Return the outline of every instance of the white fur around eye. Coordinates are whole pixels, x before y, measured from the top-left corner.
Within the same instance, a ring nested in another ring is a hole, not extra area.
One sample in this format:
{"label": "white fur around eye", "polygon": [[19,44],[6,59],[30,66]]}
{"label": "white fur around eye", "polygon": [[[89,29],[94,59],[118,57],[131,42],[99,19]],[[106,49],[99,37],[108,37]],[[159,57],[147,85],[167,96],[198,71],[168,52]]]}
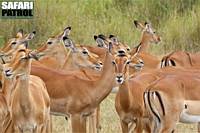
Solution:
{"label": "white fur around eye", "polygon": [[126,64],[130,64],[132,62],[129,60],[127,60]]}

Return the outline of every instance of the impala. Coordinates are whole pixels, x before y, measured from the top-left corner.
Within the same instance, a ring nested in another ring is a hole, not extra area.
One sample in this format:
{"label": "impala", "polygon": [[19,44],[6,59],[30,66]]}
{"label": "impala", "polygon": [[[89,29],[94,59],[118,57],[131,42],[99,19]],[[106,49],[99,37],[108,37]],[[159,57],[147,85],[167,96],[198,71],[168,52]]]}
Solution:
{"label": "impala", "polygon": [[155,122],[154,130],[152,131],[156,133],[161,132],[163,133],[174,132],[176,127],[176,123],[179,121],[185,123],[196,123],[200,122],[200,118],[199,113],[200,115],[199,107],[200,101],[199,103],[200,98],[199,95],[200,89],[199,87],[200,83],[200,79],[199,75],[190,74],[183,75],[179,75],[167,76],[159,80],[148,87],[146,93],[144,94],[146,106],[153,118]]}
{"label": "impala", "polygon": [[33,53],[26,49],[23,49],[16,52],[15,58],[11,63],[5,66],[4,71],[7,78],[16,78],[15,84],[12,91],[9,102],[11,118],[11,127],[13,124],[13,129],[15,132],[19,132],[24,133],[22,132],[29,131],[39,133],[45,132],[47,133],[51,132],[50,121],[50,98],[49,98],[45,84],[39,77],[30,75],[31,63],[31,58],[36,58],[36,57]]}
{"label": "impala", "polygon": [[[8,109],[6,100],[4,96],[5,96],[4,93],[0,92],[0,132],[4,133],[3,132],[5,131],[5,128],[9,122],[10,118],[9,115],[9,110]],[[3,90],[5,90],[4,88]]]}
{"label": "impala", "polygon": [[124,54],[123,54],[116,56],[113,62],[114,65],[115,63],[115,76],[116,81],[119,85],[119,90],[117,93],[115,101],[115,107],[120,119],[122,131],[123,133],[127,133],[131,131],[130,130],[131,124],[136,124],[136,126],[134,130],[135,132],[140,133],[144,130],[143,129],[149,132],[151,131],[150,122],[148,122],[148,117],[146,117],[147,113],[145,111],[143,99],[142,97],[146,87],[153,81],[159,78],[157,75],[149,74],[145,74],[145,73],[136,77],[132,77],[132,78],[129,77],[129,73],[130,57]]}
{"label": "impala", "polygon": [[[67,38],[69,35],[71,31],[71,27],[68,27],[64,29],[63,32],[55,36],[49,38],[46,43],[41,46],[41,47],[36,50],[38,54],[42,56],[42,58],[40,58],[40,63],[52,68],[57,69],[62,69],[64,62],[68,59],[70,52],[68,49],[66,49],[63,43],[63,38]],[[34,64],[36,63],[38,62],[34,62]]]}
{"label": "impala", "polygon": [[130,77],[129,74],[130,57],[126,54],[122,54],[117,56],[113,62],[115,64],[115,70],[116,80],[119,85],[119,90],[117,94],[115,104],[117,112],[120,118],[121,124],[122,129],[123,133],[130,131],[130,124],[132,123],[136,123],[136,126],[135,131],[138,132],[142,132],[142,130],[145,130],[150,133],[153,128],[151,124],[151,119],[152,117],[148,115],[148,113],[145,108],[144,103],[143,94],[148,86],[153,82],[159,80],[159,79],[168,75],[179,75],[183,76],[192,75],[198,76],[200,74],[199,73],[198,69],[194,70],[176,69],[172,68],[158,69],[159,70],[154,69],[153,71],[148,71],[150,70],[135,73],[135,75]]}
{"label": "impala", "polygon": [[[130,53],[132,57],[131,59],[130,72],[131,74],[139,70],[141,70],[141,66],[142,68],[143,69],[151,69],[160,68],[161,61],[156,57],[146,52],[148,48],[150,43],[159,43],[161,41],[160,36],[157,35],[154,31],[152,27],[149,23],[142,24],[142,23],[135,20],[134,23],[137,29],[138,28],[142,30],[142,32],[141,39],[139,45],[132,49]],[[132,64],[137,64],[136,66]]]}
{"label": "impala", "polygon": [[28,47],[28,41],[32,40],[34,37],[36,33],[35,31],[32,32],[26,35],[23,35],[23,30],[22,30],[18,31],[18,32],[16,36],[16,38],[13,38],[8,41],[1,50],[1,56],[0,54],[1,62],[1,63],[5,64],[7,62],[10,60],[11,60],[12,56],[15,55],[16,50],[21,48],[25,48]]}
{"label": "impala", "polygon": [[[47,90],[50,96],[51,100],[51,112],[54,114],[58,115],[67,116],[71,115],[72,127],[72,131],[75,132],[86,132],[85,120],[87,116],[91,115],[97,107],[106,96],[108,96],[111,91],[114,84],[114,69],[111,62],[112,62],[112,57],[109,52],[106,52],[106,55],[103,68],[102,73],[98,79],[92,81],[87,79],[80,78],[78,75],[74,74],[66,74],[47,68],[43,68],[35,66],[33,66],[31,70],[31,74],[38,76],[43,79],[47,87]],[[106,82],[109,81],[111,82]]]}
{"label": "impala", "polygon": [[150,24],[146,22],[143,25],[142,23],[137,21],[138,20],[134,20],[134,23],[136,27],[137,28],[142,30],[142,35],[140,43],[135,48],[131,50],[131,54],[133,54],[137,52],[144,52],[146,53],[150,43],[156,43],[156,44],[160,42],[161,41],[160,36],[159,37],[153,29],[151,25],[152,24]]}
{"label": "impala", "polygon": [[200,54],[198,53],[191,53],[183,51],[175,51],[177,52],[173,52],[163,57],[162,62],[162,67],[170,66],[183,67],[189,67],[200,66],[199,60],[200,58]]}
{"label": "impala", "polygon": [[37,65],[41,63],[41,64],[45,65],[52,68],[60,70],[74,70],[85,67],[95,69],[101,70],[102,64],[98,56],[99,55],[94,54],[87,50],[87,48],[82,46],[75,46],[71,39],[68,38],[68,36],[71,30],[71,27],[67,27],[61,35],[60,34],[54,37],[48,39],[47,43],[46,43],[36,50],[39,56],[42,55],[44,56],[40,58],[39,63],[37,62],[32,63]]}
{"label": "impala", "polygon": [[124,52],[130,52],[130,48],[129,46],[125,44],[120,42],[117,37],[113,35],[109,35],[109,37],[104,36],[106,35],[100,34],[98,35],[94,35],[94,39],[96,40],[97,44],[98,47],[89,46],[85,46],[84,44],[84,48],[85,47],[90,51],[93,53],[97,54],[101,59],[104,59],[105,55],[105,49],[103,48],[107,48],[109,44],[109,42],[112,42],[113,46],[112,50],[112,54],[115,54],[122,50]]}

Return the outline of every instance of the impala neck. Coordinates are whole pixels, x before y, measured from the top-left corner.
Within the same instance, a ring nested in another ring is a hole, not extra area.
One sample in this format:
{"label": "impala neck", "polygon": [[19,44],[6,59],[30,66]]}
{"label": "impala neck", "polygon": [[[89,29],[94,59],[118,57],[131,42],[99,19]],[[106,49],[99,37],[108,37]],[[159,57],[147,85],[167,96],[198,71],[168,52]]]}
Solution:
{"label": "impala neck", "polygon": [[146,52],[148,50],[150,42],[149,41],[148,37],[145,37],[145,35],[142,36],[139,46],[140,44],[140,48],[139,51],[142,52]]}
{"label": "impala neck", "polygon": [[1,77],[3,77],[2,81],[3,85],[2,88],[2,92],[6,100],[8,106],[10,104],[10,100],[13,89],[15,84],[14,85],[15,81],[14,83],[15,79],[14,81],[15,78],[6,78],[3,76]]}
{"label": "impala neck", "polygon": [[94,100],[95,100],[97,104],[101,104],[99,103],[107,96],[108,96],[112,89],[114,85],[114,68],[112,62],[112,55],[111,57],[110,53],[106,52],[106,54],[104,64],[103,70],[101,75],[99,79],[100,80],[95,81],[94,85],[94,89],[93,87],[91,91],[93,95],[94,93],[95,95]]}
{"label": "impala neck", "polygon": [[29,107],[31,105],[30,94],[29,81],[30,75],[31,63],[31,59],[29,59],[26,67],[27,69],[25,73],[21,75],[17,76],[16,81],[15,93],[18,95],[19,95],[19,101],[20,105],[22,105],[24,107]]}
{"label": "impala neck", "polygon": [[66,48],[61,44],[60,44],[58,49],[55,49],[56,51],[53,56],[55,57],[58,62],[59,68],[62,68],[65,62],[66,58],[68,58],[68,52],[70,51],[66,50]]}
{"label": "impala neck", "polygon": [[67,58],[66,58],[64,63],[62,69],[66,69],[64,70],[69,69],[73,69],[77,68],[77,69],[79,68],[75,65],[73,59],[74,61],[73,57],[74,56],[72,55],[77,53],[73,53],[71,50],[70,52]]}
{"label": "impala neck", "polygon": [[44,60],[44,63],[47,58],[47,61],[49,57],[52,58],[56,59],[58,67],[56,67],[62,69],[63,66],[65,62],[69,55],[68,51],[69,52],[62,44],[59,44],[58,46],[51,48],[46,51],[43,52],[46,54],[44,58],[42,59],[41,60],[42,63]]}
{"label": "impala neck", "polygon": [[126,80],[119,86],[119,90],[117,94],[120,98],[120,105],[121,105],[123,109],[128,111],[128,110],[130,106],[130,100],[129,85],[128,80]]}

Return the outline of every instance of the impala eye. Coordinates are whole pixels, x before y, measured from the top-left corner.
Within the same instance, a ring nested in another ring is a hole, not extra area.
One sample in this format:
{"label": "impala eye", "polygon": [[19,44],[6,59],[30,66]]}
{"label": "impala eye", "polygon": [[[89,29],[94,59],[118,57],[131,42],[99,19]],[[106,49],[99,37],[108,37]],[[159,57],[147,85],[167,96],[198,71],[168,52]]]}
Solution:
{"label": "impala eye", "polygon": [[126,64],[130,64],[130,60],[129,62],[128,60]]}
{"label": "impala eye", "polygon": [[112,64],[115,65],[116,64],[115,61],[112,61]]}
{"label": "impala eye", "polygon": [[16,42],[12,42],[11,45],[13,45],[18,44]]}
{"label": "impala eye", "polygon": [[50,45],[53,43],[50,41],[48,42],[46,43]]}
{"label": "impala eye", "polygon": [[87,51],[83,51],[81,52],[85,55],[88,55],[88,52]]}

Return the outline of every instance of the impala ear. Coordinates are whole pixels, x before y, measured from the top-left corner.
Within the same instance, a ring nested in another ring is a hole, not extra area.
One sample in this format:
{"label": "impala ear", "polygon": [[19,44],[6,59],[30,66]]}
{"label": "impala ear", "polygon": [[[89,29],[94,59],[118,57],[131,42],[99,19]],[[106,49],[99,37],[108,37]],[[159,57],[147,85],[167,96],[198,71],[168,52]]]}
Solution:
{"label": "impala ear", "polygon": [[101,40],[106,40],[106,36],[102,34],[99,34],[98,37],[99,38],[103,39]]}
{"label": "impala ear", "polygon": [[94,38],[95,42],[98,36],[96,35],[94,35]]}
{"label": "impala ear", "polygon": [[69,26],[65,28],[62,36],[63,37],[69,36],[71,31],[71,26]]}
{"label": "impala ear", "polygon": [[0,70],[2,73],[3,69],[3,65],[5,65],[0,63]]}
{"label": "impala ear", "polygon": [[106,47],[106,45],[104,41],[105,40],[104,36],[105,37],[104,35],[100,35],[96,36],[95,34],[94,38],[96,42],[98,47]]}
{"label": "impala ear", "polygon": [[16,35],[16,38],[22,38],[23,36],[23,29],[19,29]]}
{"label": "impala ear", "polygon": [[144,25],[146,26],[148,23],[149,22],[145,22]]}
{"label": "impala ear", "polygon": [[63,37],[63,41],[64,45],[66,48],[70,48],[73,52],[77,52],[75,51],[77,50],[75,45],[72,40],[67,37]]}
{"label": "impala ear", "polygon": [[146,31],[150,32],[154,32],[152,30],[152,28],[151,24],[147,23],[145,26]]}
{"label": "impala ear", "polygon": [[144,25],[140,22],[136,20],[134,20],[134,24],[136,28],[143,30],[145,27],[145,25]]}
{"label": "impala ear", "polygon": [[28,34],[25,39],[27,41],[31,40],[35,37],[36,31],[32,31],[34,32]]}
{"label": "impala ear", "polygon": [[119,42],[117,37],[113,35],[109,35],[109,39],[115,44],[118,44]]}
{"label": "impala ear", "polygon": [[111,41],[110,43],[109,41],[108,48],[109,53],[112,53],[113,45]]}
{"label": "impala ear", "polygon": [[33,51],[29,52],[27,59],[28,57],[28,59],[33,58],[31,59],[39,60],[39,57],[42,57],[38,55],[40,54],[36,54],[38,53],[36,51]]}
{"label": "impala ear", "polygon": [[5,56],[5,54],[1,53],[0,52],[0,57],[1,63],[0,64],[6,64],[6,62],[4,58]]}

